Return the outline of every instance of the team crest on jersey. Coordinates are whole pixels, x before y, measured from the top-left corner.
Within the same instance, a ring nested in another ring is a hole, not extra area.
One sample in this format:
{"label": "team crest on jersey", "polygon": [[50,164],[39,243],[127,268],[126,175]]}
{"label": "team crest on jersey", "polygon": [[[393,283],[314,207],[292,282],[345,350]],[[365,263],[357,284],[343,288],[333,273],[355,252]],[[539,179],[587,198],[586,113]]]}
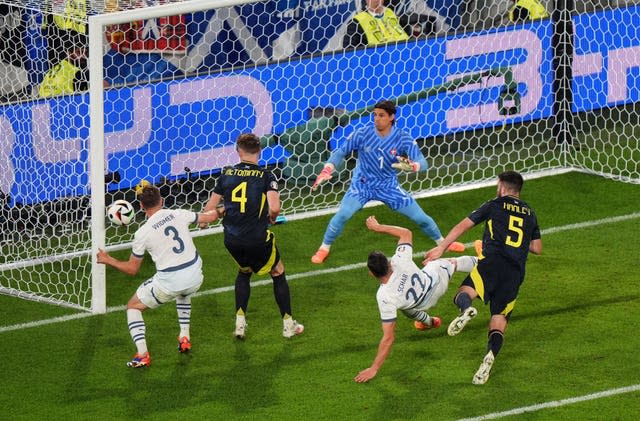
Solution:
{"label": "team crest on jersey", "polygon": [[278,185],[277,181],[271,181],[270,186],[273,190],[278,190]]}
{"label": "team crest on jersey", "polygon": [[391,157],[392,156],[396,156],[397,154],[397,150],[394,148],[390,150]]}

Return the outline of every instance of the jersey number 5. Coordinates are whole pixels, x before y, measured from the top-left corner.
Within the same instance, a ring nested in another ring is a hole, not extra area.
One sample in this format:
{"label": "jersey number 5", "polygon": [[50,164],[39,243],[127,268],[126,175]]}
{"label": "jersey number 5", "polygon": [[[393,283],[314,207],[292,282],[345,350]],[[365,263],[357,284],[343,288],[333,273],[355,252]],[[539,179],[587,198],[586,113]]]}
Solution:
{"label": "jersey number 5", "polygon": [[511,215],[510,214],[509,221],[509,231],[515,234],[515,236],[507,235],[505,242],[508,245],[517,248],[521,246],[524,234],[522,229],[524,224],[523,218]]}

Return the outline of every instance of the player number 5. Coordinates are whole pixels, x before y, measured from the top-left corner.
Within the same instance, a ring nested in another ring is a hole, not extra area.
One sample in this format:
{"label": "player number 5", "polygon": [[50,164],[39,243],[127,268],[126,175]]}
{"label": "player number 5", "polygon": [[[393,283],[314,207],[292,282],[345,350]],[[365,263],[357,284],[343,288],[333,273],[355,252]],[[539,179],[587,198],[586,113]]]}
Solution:
{"label": "player number 5", "polygon": [[523,231],[522,229],[524,222],[523,218],[518,217],[511,215],[509,219],[509,231],[515,233],[515,240],[511,235],[507,235],[505,242],[508,245],[517,248],[521,246],[523,237]]}

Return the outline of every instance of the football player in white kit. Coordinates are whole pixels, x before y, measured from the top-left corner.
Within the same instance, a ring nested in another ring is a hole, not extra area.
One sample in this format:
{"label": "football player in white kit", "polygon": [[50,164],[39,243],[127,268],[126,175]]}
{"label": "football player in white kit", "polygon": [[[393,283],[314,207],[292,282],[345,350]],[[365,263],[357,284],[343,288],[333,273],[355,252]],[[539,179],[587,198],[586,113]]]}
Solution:
{"label": "football player in white kit", "polygon": [[191,346],[189,330],[191,309],[191,295],[199,289],[203,281],[202,261],[194,245],[189,228],[189,224],[207,223],[215,221],[218,217],[217,211],[198,213],[181,209],[163,209],[163,200],[157,187],[149,184],[143,188],[138,198],[147,217],[147,221],[139,227],[134,236],[131,255],[127,261],[121,261],[109,255],[105,250],[99,249],[97,256],[98,263],[106,264],[130,275],[135,275],[141,267],[145,251],[149,253],[156,266],[156,273],[149,279],[142,283],[127,304],[127,318],[130,335],[137,349],[135,356],[127,365],[134,368],[149,366],[151,361],[146,342],[145,334],[146,330],[142,312],[148,308],[154,308],[175,299],[180,329],[178,351],[182,353],[190,350]]}
{"label": "football player in white kit", "polygon": [[455,271],[470,272],[477,263],[477,257],[465,256],[449,259],[439,259],[429,263],[423,268],[418,267],[413,260],[412,232],[408,228],[379,224],[374,215],[366,219],[367,228],[372,231],[388,234],[398,238],[396,252],[389,260],[381,251],[374,251],[369,254],[367,266],[371,274],[379,280],[380,286],[376,295],[382,323],[383,336],[379,344],[377,354],[371,366],[359,372],[354,381],[359,382],[366,382],[375,377],[390,351],[394,341],[397,313],[398,309],[413,321],[416,328],[422,330],[439,327],[442,321],[438,318],[429,315],[424,311],[434,306],[447,289],[449,281]]}

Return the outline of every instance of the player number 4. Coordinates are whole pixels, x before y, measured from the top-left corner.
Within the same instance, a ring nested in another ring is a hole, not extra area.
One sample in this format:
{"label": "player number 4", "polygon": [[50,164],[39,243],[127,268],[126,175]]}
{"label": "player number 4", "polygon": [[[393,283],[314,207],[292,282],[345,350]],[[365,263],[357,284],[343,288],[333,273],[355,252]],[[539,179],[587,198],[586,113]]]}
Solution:
{"label": "player number 4", "polygon": [[245,205],[247,201],[246,193],[247,189],[247,183],[242,181],[239,185],[232,190],[231,199],[234,202],[238,202],[240,205],[240,213],[245,213]]}

